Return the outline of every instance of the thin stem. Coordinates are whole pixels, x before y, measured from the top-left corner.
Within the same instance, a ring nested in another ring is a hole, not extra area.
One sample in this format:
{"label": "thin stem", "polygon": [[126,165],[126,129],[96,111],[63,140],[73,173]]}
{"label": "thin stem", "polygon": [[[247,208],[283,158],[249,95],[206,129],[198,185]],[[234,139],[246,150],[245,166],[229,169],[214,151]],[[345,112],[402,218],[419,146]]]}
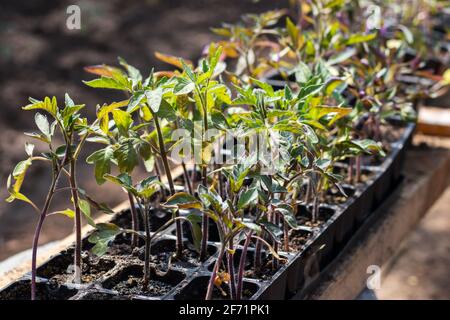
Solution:
{"label": "thin stem", "polygon": [[356,162],[355,167],[356,165],[356,171],[355,169],[356,173],[356,181],[357,183],[360,182],[361,178],[361,156],[357,156],[356,158]]}
{"label": "thin stem", "polygon": [[[272,220],[273,224],[278,226],[279,224],[279,217],[277,213],[278,212],[273,212],[272,216]],[[279,264],[278,259],[274,256],[273,255],[272,262],[272,267],[274,270],[278,269]],[[274,238],[273,243],[273,248],[276,253],[278,253],[278,243]]]}
{"label": "thin stem", "polygon": [[[161,171],[159,167],[159,160],[157,157],[155,160],[154,167],[158,180],[162,183],[161,175]],[[165,189],[161,188],[160,188],[159,192],[161,197],[161,201],[164,201],[165,197],[165,192],[164,194]]]}
{"label": "thin stem", "polygon": [[289,252],[290,251],[289,244],[289,228],[288,224],[285,219],[283,219],[283,223],[284,241],[284,250],[285,252]]}
{"label": "thin stem", "polygon": [[307,188],[305,198],[305,204],[308,205],[308,204],[311,200],[312,194],[312,178],[310,177],[307,182]]}
{"label": "thin stem", "polygon": [[316,193],[314,196],[312,212],[312,222],[316,222],[318,217],[319,207],[319,195]]}
{"label": "thin stem", "polygon": [[349,183],[351,184],[353,182],[354,168],[354,159],[352,158],[349,159],[348,172],[348,178],[347,178]]}
{"label": "thin stem", "polygon": [[151,248],[150,246],[151,244],[150,229],[149,208],[147,203],[144,207],[144,222],[146,238],[145,239],[145,253],[144,272],[143,291],[147,290],[150,279],[150,250]]}
{"label": "thin stem", "polygon": [[202,235],[201,244],[200,261],[205,261],[207,257],[207,242],[209,235],[209,218],[207,214],[205,213],[203,213],[202,220]]}
{"label": "thin stem", "polygon": [[216,277],[225,252],[225,244],[222,244],[215,264],[213,269],[209,283],[207,289],[205,300],[211,300],[214,286],[215,279]]}
{"label": "thin stem", "polygon": [[[33,239],[32,251],[31,274],[31,300],[36,300],[36,274],[37,262],[36,264],[37,256],[37,251],[39,243],[39,239],[43,224],[46,217],[52,200],[55,192],[62,168],[62,164],[60,167],[54,163],[52,172],[54,173],[51,185],[45,200],[44,206],[41,212],[38,223],[36,227]],[[62,163],[66,162],[64,157],[64,159]]]}
{"label": "thin stem", "polygon": [[[139,222],[136,209],[134,198],[130,191],[129,193],[128,191],[128,196],[129,200],[131,213],[132,223],[132,230],[137,232],[138,230],[139,232]],[[132,233],[131,245],[133,248],[138,246],[138,237],[136,233]]]}
{"label": "thin stem", "polygon": [[[175,190],[170,168],[167,157],[165,145],[164,140],[159,122],[158,117],[154,112],[153,114],[154,120],[158,138],[160,151],[160,155],[163,162],[165,172],[168,182],[171,195],[175,195]],[[181,223],[179,219],[176,219],[176,236],[177,240],[176,241],[177,249],[176,253],[177,257],[181,257],[183,249],[182,234],[182,227]],[[177,209],[175,212],[175,218],[179,217],[179,212]]]}
{"label": "thin stem", "polygon": [[255,254],[254,268],[256,273],[257,273],[261,270],[262,262],[262,241],[258,239],[257,239],[256,243]]}
{"label": "thin stem", "polygon": [[183,174],[184,176],[185,184],[188,190],[188,192],[192,195],[194,194],[193,189],[188,172],[186,166],[185,162],[183,160],[182,162]]}
{"label": "thin stem", "polygon": [[[207,256],[207,242],[209,235],[209,218],[207,214],[203,212],[202,221],[202,235],[200,256],[200,260],[202,261],[206,260]],[[205,100],[207,99],[207,89],[203,97],[200,90],[197,86],[196,90],[201,102],[201,106],[203,111],[203,125],[202,144],[202,148],[204,147],[203,144],[206,134],[208,130],[208,121],[207,104]],[[202,157],[202,184],[206,187],[208,187],[207,174],[207,164],[203,164],[203,156]],[[201,154],[203,155],[203,149]]]}
{"label": "thin stem", "polygon": [[[230,284],[229,284],[232,301],[237,299],[237,292],[235,279],[234,258],[234,254],[230,252],[227,253],[228,272],[230,276]],[[233,239],[230,239],[229,246],[230,246],[230,250],[231,252],[234,248]]]}
{"label": "thin stem", "polygon": [[72,158],[70,161],[70,182],[74,208],[75,214],[74,220],[75,230],[75,237],[76,235],[75,248],[74,258],[75,270],[74,279],[75,283],[81,283],[82,264],[81,251],[82,247],[81,238],[81,212],[79,204],[79,199],[77,183],[76,178],[76,166],[75,159]]}
{"label": "thin stem", "polygon": [[246,259],[249,245],[250,245],[251,240],[253,232],[251,231],[250,231],[246,238],[242,251],[242,253],[240,259],[239,267],[238,272],[236,293],[236,297],[237,301],[242,299],[243,281]]}

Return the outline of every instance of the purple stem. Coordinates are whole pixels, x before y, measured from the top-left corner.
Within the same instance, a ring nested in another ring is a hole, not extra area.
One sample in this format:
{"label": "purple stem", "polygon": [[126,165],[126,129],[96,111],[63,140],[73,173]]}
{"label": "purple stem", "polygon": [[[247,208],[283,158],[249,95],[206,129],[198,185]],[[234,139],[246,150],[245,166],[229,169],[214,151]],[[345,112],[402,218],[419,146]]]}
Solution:
{"label": "purple stem", "polygon": [[253,232],[251,230],[249,234],[248,234],[243,247],[239,265],[237,281],[236,296],[236,300],[242,300],[243,279],[244,275],[246,258],[247,256],[248,248],[250,244]]}
{"label": "purple stem", "polygon": [[211,300],[214,287],[214,282],[218,272],[219,268],[220,265],[223,259],[224,254],[225,250],[225,246],[223,243],[220,249],[219,254],[213,269],[210,280],[208,286],[206,295],[205,300]]}
{"label": "purple stem", "polygon": [[[233,254],[229,252],[227,254],[227,258],[228,270],[230,277],[230,283],[229,288],[230,286],[230,292],[232,300],[236,300],[236,291],[237,293],[236,286],[235,278],[234,259],[234,254]],[[233,240],[232,238],[230,241],[230,250],[234,250]]]}

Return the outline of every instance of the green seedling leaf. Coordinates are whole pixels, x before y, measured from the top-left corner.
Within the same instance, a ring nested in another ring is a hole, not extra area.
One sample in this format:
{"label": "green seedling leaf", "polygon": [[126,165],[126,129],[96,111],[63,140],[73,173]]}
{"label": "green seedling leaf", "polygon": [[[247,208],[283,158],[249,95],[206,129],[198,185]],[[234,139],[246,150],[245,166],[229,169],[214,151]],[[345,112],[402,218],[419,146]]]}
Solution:
{"label": "green seedling leaf", "polygon": [[156,113],[158,112],[161,105],[163,93],[163,89],[162,88],[158,88],[154,90],[149,90],[145,91],[145,94],[147,98],[147,103],[153,112]]}
{"label": "green seedling leaf", "polygon": [[132,113],[138,109],[139,107],[139,105],[146,96],[144,91],[135,91],[129,101],[127,110],[125,110],[129,113]]}
{"label": "green seedling leaf", "polygon": [[346,41],[346,45],[351,45],[360,43],[364,42],[368,42],[373,40],[376,38],[377,34],[378,33],[371,33],[371,34],[364,35],[366,34],[354,34],[349,37]]}
{"label": "green seedling leaf", "polygon": [[239,198],[238,203],[237,205],[238,209],[243,209],[252,206],[256,205],[256,204],[258,200],[258,189],[256,188],[252,188],[243,192]]}
{"label": "green seedling leaf", "polygon": [[283,216],[283,218],[286,222],[291,228],[296,229],[299,227],[293,211],[293,208],[289,205],[285,204],[281,204],[276,207],[275,212]]}
{"label": "green seedling leaf", "polygon": [[185,95],[191,93],[195,88],[195,83],[185,78],[177,78],[177,82],[174,88],[174,94],[177,95]]}
{"label": "green seedling leaf", "polygon": [[357,52],[358,51],[354,48],[348,48],[343,51],[338,53],[338,54],[331,56],[326,63],[330,66],[342,63],[343,62],[354,56]]}
{"label": "green seedling leaf", "polygon": [[116,225],[111,223],[102,223],[96,225],[96,230],[88,239],[89,242],[96,245],[91,249],[92,253],[98,256],[103,256],[107,252],[109,243],[113,241],[117,235],[121,234],[124,231]]}
{"label": "green seedling leaf", "polygon": [[117,160],[119,169],[122,172],[131,173],[134,169],[139,163],[138,155],[134,147],[132,139],[127,139],[120,143],[118,148],[114,152],[114,158]]}
{"label": "green seedling leaf", "polygon": [[135,83],[142,81],[142,76],[139,70],[131,65],[128,64],[123,58],[119,57],[118,59],[120,64],[121,65],[126,69],[129,76],[133,81]]}
{"label": "green seedling leaf", "polygon": [[34,110],[38,109],[46,111],[54,117],[56,117],[57,111],[58,109],[57,104],[56,97],[52,97],[51,101],[49,97],[45,97],[44,101],[40,101],[30,98],[30,102],[32,102],[32,103],[22,108],[24,110]]}
{"label": "green seedling leaf", "polygon": [[91,155],[86,160],[88,164],[95,164],[95,177],[98,184],[102,184],[106,181],[104,178],[105,174],[109,174],[111,171],[111,163],[114,157],[114,150],[111,145],[106,147],[106,148],[99,150],[95,152]]}
{"label": "green seedling leaf", "polygon": [[47,117],[39,113],[36,113],[35,118],[35,122],[38,128],[46,138],[49,141],[51,141],[52,133],[50,127],[49,121],[48,121]]}
{"label": "green seedling leaf", "polygon": [[325,93],[327,96],[331,96],[336,89],[341,86],[345,83],[342,79],[337,78],[333,78],[329,80],[328,80],[325,85],[324,88]]}
{"label": "green seedling leaf", "polygon": [[90,204],[87,200],[81,199],[79,199],[79,206],[81,211],[84,215],[88,224],[92,226],[92,227],[96,227],[96,225],[94,221],[91,216],[91,208]]}
{"label": "green seedling leaf", "polygon": [[166,207],[175,207],[179,209],[199,209],[203,208],[201,203],[198,199],[191,195],[187,193],[183,192],[179,192],[168,198],[167,202],[163,204]]}
{"label": "green seedling leaf", "polygon": [[257,234],[259,235],[262,233],[262,229],[261,226],[255,223],[244,220],[234,220],[234,221],[238,226],[247,228],[248,229],[253,231]]}
{"label": "green seedling leaf", "polygon": [[121,135],[127,137],[128,135],[129,130],[133,123],[133,119],[129,113],[120,109],[117,109],[112,112],[114,121]]}
{"label": "green seedling leaf", "polygon": [[101,88],[108,89],[123,90],[127,91],[129,90],[128,86],[123,83],[118,81],[115,79],[107,77],[102,76],[101,78],[95,79],[88,81],[83,81],[84,84],[93,88]]}
{"label": "green seedling leaf", "polygon": [[262,220],[258,222],[264,230],[265,231],[268,233],[273,240],[279,243],[281,243],[281,242],[280,238],[283,232],[282,231],[278,226],[272,223],[265,220]]}
{"label": "green seedling leaf", "polygon": [[54,212],[54,214],[59,214],[69,217],[71,219],[73,219],[75,216],[75,212],[71,209],[65,209],[67,210],[59,211]]}
{"label": "green seedling leaf", "polygon": [[194,214],[187,214],[186,219],[190,224],[192,232],[193,238],[193,244],[196,251],[200,253],[201,248],[202,232],[201,226],[202,218],[200,215]]}

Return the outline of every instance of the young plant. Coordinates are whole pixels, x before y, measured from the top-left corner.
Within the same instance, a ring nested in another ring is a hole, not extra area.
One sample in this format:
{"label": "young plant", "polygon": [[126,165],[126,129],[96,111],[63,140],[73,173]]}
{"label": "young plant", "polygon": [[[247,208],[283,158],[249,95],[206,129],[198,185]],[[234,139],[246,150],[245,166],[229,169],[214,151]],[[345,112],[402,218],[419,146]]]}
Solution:
{"label": "young plant", "polygon": [[[85,82],[89,86],[97,88],[107,88],[121,90],[127,92],[131,97],[125,102],[102,107],[98,113],[101,130],[111,138],[110,130],[109,113],[113,114],[114,122],[119,135],[119,146],[112,155],[110,148],[108,153],[110,157],[106,159],[101,155],[101,161],[98,167],[101,174],[109,173],[113,154],[117,159],[121,172],[131,173],[137,164],[138,152],[147,164],[152,163],[152,155],[155,154],[161,159],[171,195],[175,194],[175,188],[169,163],[163,129],[161,122],[164,119],[176,119],[173,107],[165,100],[172,95],[170,89],[165,88],[167,78],[159,78],[152,72],[144,81],[139,71],[121,59],[121,63],[128,73],[116,68],[107,66],[96,66],[86,68],[89,72],[100,75],[101,78]],[[177,257],[181,256],[183,250],[182,235],[182,229],[180,220],[176,218],[177,238]],[[139,111],[139,124],[133,127],[133,115]],[[160,177],[160,171],[156,162],[154,162],[156,172]],[[155,130],[147,131],[152,121]],[[175,217],[179,217],[179,212],[175,210]],[[133,206],[131,194],[129,195],[130,203]],[[156,146],[153,142],[155,135],[157,141]],[[126,111],[119,108],[127,106]],[[89,160],[95,161],[96,155]]]}
{"label": "young plant", "polygon": [[[211,44],[207,58],[200,61],[199,66],[195,71],[182,60],[183,70],[183,74],[176,78],[176,84],[173,90],[174,95],[189,95],[193,100],[195,104],[195,112],[201,116],[202,125],[202,129],[200,145],[201,145],[200,163],[202,179],[202,183],[206,188],[208,185],[208,164],[210,157],[208,145],[211,142],[207,139],[211,113],[223,103],[230,104],[231,102],[229,90],[225,85],[214,79],[223,72],[225,66],[220,60],[222,52],[222,48],[215,45]],[[205,260],[207,256],[208,223],[208,215],[204,214],[202,224],[202,239],[200,260]],[[194,155],[197,159],[199,155]]]}
{"label": "young plant", "polygon": [[279,50],[279,44],[270,38],[277,37],[277,33],[274,27],[282,16],[286,14],[286,10],[273,10],[258,15],[254,14],[249,14],[243,17],[243,21],[235,25],[229,24],[225,24],[221,27],[211,29],[214,33],[227,39],[218,43],[224,48],[224,52],[227,57],[231,59],[237,59],[235,70],[231,73],[244,80],[248,77],[260,77],[269,69],[274,62],[270,55],[276,55]]}
{"label": "young plant", "polygon": [[[51,98],[47,97],[42,101],[30,98],[31,103],[22,109],[27,110],[40,110],[35,115],[35,121],[40,133],[27,133],[27,135],[43,142],[48,146],[48,150],[40,156],[33,156],[34,145],[26,144],[27,159],[19,163],[8,180],[8,190],[11,196],[6,200],[10,202],[17,200],[24,201],[31,205],[39,214],[39,218],[34,235],[32,249],[31,294],[31,300],[36,299],[36,261],[40,235],[45,219],[51,214],[62,214],[74,219],[74,228],[76,236],[74,258],[74,283],[81,283],[82,262],[81,255],[81,217],[83,213],[90,225],[95,225],[90,216],[90,203],[95,203],[78,187],[76,171],[77,163],[89,129],[86,119],[82,118],[79,112],[85,105],[76,105],[66,93],[64,107],[58,107],[56,97]],[[42,161],[51,165],[51,182],[43,206],[40,208],[27,197],[21,193],[21,187],[24,182],[27,171],[34,161]],[[71,200],[74,208],[61,211],[50,212],[50,206],[56,192],[69,190],[71,194]],[[62,174],[68,178],[69,188],[59,186],[60,177]],[[63,145],[57,145],[59,139],[64,141]],[[14,177],[14,183],[11,182]]]}
{"label": "young plant", "polygon": [[[152,206],[152,197],[159,189],[162,186],[157,177],[150,177],[140,181],[137,185],[133,185],[131,176],[125,173],[118,176],[105,175],[106,179],[122,187],[134,197],[136,198],[144,223],[145,237],[145,247],[144,251],[145,255],[144,264],[144,276],[142,284],[142,291],[147,291],[150,280],[150,268],[151,236],[151,219],[150,214]],[[137,233],[133,230],[133,234],[140,235]]]}

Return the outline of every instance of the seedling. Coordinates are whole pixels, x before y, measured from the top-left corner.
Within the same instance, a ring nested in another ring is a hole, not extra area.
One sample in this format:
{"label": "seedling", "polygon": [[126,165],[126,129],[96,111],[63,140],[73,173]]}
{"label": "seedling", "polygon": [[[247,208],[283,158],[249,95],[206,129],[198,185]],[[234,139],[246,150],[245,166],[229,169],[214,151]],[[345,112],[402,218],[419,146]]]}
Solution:
{"label": "seedling", "polygon": [[[76,237],[74,259],[74,283],[81,283],[82,262],[81,257],[81,239],[82,213],[91,225],[96,226],[90,216],[90,207],[92,203],[98,208],[100,207],[78,187],[77,182],[76,168],[80,153],[90,130],[87,119],[81,117],[79,112],[85,105],[76,105],[66,93],[64,107],[58,107],[56,97],[51,98],[47,97],[42,101],[30,98],[30,104],[22,108],[26,110],[39,110],[35,115],[35,121],[40,133],[29,133],[25,135],[44,142],[49,149],[40,156],[33,156],[34,145],[27,143],[26,147],[27,159],[19,163],[8,180],[8,190],[11,196],[6,200],[10,202],[17,200],[27,202],[39,213],[39,217],[34,236],[32,250],[31,295],[32,300],[36,299],[36,260],[40,234],[45,220],[51,214],[61,214],[74,219],[74,228]],[[39,207],[21,192],[21,188],[28,170],[34,161],[41,161],[51,165],[51,184],[48,190],[43,206]],[[73,208],[60,211],[50,212],[51,203],[55,194],[60,191],[70,191]],[[59,186],[61,173],[68,178],[69,188]],[[59,146],[57,145],[59,138],[63,138],[64,144]],[[60,137],[56,136],[59,131]]]}

